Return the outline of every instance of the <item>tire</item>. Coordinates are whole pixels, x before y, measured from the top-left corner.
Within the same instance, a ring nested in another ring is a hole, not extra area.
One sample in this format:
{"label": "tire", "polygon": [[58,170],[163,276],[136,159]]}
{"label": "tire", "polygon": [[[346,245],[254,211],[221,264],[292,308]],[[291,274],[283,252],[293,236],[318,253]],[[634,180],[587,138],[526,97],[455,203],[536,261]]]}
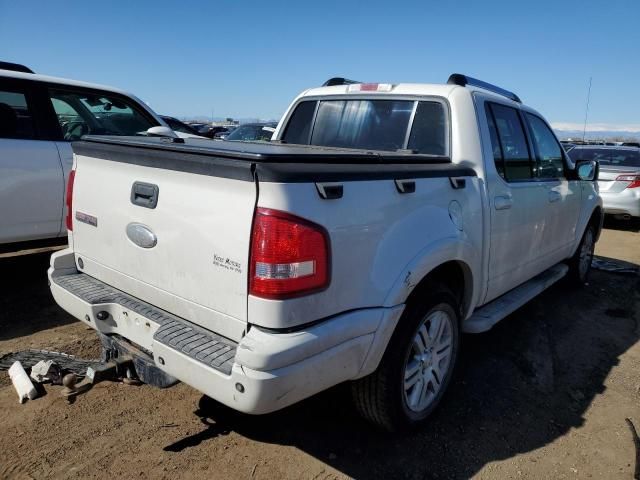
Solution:
{"label": "tire", "polygon": [[[399,322],[377,370],[368,376],[353,382],[352,393],[356,408],[363,417],[378,427],[391,432],[410,430],[422,424],[437,407],[450,384],[457,359],[460,341],[459,326],[459,310],[456,299],[452,292],[444,287],[425,288],[427,294],[408,305]],[[434,348],[434,343],[450,346],[445,350]],[[435,332],[437,325],[441,325],[443,329],[438,336]],[[433,336],[437,337],[436,342],[430,343]],[[409,387],[405,388],[405,377],[408,381]]]}
{"label": "tire", "polygon": [[574,255],[569,261],[569,272],[568,276],[571,281],[576,284],[583,285],[587,282],[591,267],[595,246],[595,241],[597,233],[596,228],[591,222],[586,228],[580,243]]}

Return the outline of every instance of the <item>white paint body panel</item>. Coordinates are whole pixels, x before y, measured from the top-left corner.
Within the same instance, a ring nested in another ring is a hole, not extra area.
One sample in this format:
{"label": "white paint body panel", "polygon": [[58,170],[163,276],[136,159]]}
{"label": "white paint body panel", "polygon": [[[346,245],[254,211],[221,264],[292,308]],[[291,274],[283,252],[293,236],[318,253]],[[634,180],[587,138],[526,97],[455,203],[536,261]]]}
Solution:
{"label": "white paint body panel", "polygon": [[0,138],[0,244],[57,237],[61,234],[64,202],[64,180],[58,151],[54,142],[48,141],[10,139]]}
{"label": "white paint body panel", "polygon": [[[481,256],[478,249],[482,244],[482,230],[474,226],[482,223],[482,208],[478,201],[480,187],[477,179],[467,179],[467,188],[458,190],[452,189],[448,178],[416,179],[416,191],[411,194],[399,194],[392,180],[344,182],[344,197],[338,200],[324,200],[320,198],[314,184],[297,183],[293,184],[261,183],[258,206],[286,211],[320,224],[328,230],[331,241],[331,283],[327,289],[315,294],[283,301],[266,299],[249,296],[248,322],[271,328],[286,328],[351,309],[381,306],[389,307],[401,303],[428,270],[439,265],[423,264],[424,260],[459,260],[479,271]],[[455,200],[462,206],[463,231],[458,230],[449,216],[449,204]],[[448,250],[449,259],[439,258],[437,251],[443,249]]]}

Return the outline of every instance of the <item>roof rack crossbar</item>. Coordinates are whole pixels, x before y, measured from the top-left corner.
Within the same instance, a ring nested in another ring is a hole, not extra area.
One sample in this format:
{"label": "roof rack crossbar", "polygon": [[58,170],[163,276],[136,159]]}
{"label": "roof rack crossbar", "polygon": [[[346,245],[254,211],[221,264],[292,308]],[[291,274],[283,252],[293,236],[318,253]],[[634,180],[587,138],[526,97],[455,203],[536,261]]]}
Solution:
{"label": "roof rack crossbar", "polygon": [[34,72],[29,68],[23,65],[15,63],[0,61],[0,69],[33,74]]}
{"label": "roof rack crossbar", "polygon": [[333,77],[324,82],[322,86],[330,86],[341,85],[358,84],[363,82],[347,79],[342,77]]}
{"label": "roof rack crossbar", "polygon": [[496,93],[512,100],[518,103],[522,103],[521,99],[514,93],[494,85],[462,74],[454,73],[448,79],[447,83],[462,86],[470,85],[477,87]]}

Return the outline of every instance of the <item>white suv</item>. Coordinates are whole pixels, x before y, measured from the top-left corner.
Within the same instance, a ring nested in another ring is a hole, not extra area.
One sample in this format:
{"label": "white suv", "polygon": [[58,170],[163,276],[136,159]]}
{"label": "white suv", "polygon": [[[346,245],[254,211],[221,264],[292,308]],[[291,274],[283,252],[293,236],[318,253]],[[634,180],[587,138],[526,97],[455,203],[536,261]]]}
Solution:
{"label": "white suv", "polygon": [[165,123],[148,107],[136,97],[117,89],[71,80],[38,75],[22,65],[0,62],[0,203],[2,210],[0,214],[0,249],[5,251],[51,243],[66,243],[65,208],[65,187],[72,164],[71,142],[85,134],[134,135],[145,132],[151,127],[166,127]]}

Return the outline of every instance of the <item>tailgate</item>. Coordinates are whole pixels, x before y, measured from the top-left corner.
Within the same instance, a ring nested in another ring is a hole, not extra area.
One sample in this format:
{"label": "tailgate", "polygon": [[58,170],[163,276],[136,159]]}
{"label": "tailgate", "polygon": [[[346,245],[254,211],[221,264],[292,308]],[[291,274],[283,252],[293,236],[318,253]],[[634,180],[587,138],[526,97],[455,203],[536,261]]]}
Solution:
{"label": "tailgate", "polygon": [[[208,173],[181,171],[173,162],[172,169],[161,168],[164,162],[159,158],[157,166],[153,164],[154,151],[144,151],[144,162],[133,152],[128,162],[122,153],[116,161],[110,161],[108,153],[93,157],[90,150],[82,154],[76,149],[76,171],[73,192],[73,248],[77,258],[82,258],[84,272],[149,303],[235,340],[239,339],[246,325],[247,311],[247,270],[251,227],[256,197],[256,186],[252,180],[248,161],[243,175],[221,176],[213,168]],[[153,206],[154,194],[158,204]]]}

